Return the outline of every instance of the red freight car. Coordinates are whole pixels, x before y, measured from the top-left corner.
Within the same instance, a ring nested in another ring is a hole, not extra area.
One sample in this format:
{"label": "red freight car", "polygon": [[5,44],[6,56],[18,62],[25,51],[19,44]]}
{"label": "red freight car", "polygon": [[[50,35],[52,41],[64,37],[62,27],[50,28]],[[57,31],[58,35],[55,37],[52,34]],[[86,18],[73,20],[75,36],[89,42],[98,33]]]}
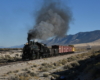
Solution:
{"label": "red freight car", "polygon": [[57,50],[59,54],[68,53],[69,52],[73,52],[73,47],[71,46],[65,46],[57,45],[53,45],[52,47],[53,51],[54,49],[56,53]]}

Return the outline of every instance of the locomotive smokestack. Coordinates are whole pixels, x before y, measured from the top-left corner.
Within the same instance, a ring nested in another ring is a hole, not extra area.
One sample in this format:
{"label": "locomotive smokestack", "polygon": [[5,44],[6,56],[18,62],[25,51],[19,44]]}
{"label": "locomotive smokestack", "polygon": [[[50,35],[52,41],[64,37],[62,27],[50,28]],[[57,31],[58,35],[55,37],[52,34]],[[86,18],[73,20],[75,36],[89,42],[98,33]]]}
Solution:
{"label": "locomotive smokestack", "polygon": [[41,11],[38,11],[36,18],[36,23],[33,29],[32,29],[27,33],[29,34],[28,37],[28,41],[31,39],[38,39],[45,40],[51,37],[60,37],[64,36],[67,32],[69,28],[69,24],[72,19],[71,11],[70,11],[69,7],[65,6],[67,7],[60,6],[59,2],[58,1],[58,0],[57,1],[57,2],[52,1],[54,0],[44,0],[44,4],[40,10]]}
{"label": "locomotive smokestack", "polygon": [[29,33],[27,38],[28,44],[30,40],[30,38]]}

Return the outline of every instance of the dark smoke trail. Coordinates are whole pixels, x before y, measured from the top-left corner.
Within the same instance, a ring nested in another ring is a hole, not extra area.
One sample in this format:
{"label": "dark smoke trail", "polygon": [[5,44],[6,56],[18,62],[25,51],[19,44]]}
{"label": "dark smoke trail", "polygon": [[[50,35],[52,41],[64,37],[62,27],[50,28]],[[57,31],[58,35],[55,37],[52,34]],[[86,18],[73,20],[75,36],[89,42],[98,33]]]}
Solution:
{"label": "dark smoke trail", "polygon": [[59,3],[60,2],[55,2],[52,0],[48,1],[50,0],[45,0],[45,2],[41,9],[40,10],[37,14],[36,20],[36,24],[33,29],[30,30],[28,34],[29,34],[28,39],[28,40],[33,39],[39,39],[43,40],[47,39],[51,37],[61,37],[65,35],[69,28],[69,24],[72,19],[71,12],[69,8],[68,7],[64,8],[66,7],[61,7]]}

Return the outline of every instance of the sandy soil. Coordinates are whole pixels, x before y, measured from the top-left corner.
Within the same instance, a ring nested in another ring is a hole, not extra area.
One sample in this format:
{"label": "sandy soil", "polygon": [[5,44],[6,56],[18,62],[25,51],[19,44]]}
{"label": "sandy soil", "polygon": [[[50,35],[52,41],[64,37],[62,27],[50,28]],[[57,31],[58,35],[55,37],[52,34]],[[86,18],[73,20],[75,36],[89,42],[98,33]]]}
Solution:
{"label": "sandy soil", "polygon": [[[39,67],[42,63],[53,63],[63,59],[67,59],[68,57],[72,56],[83,53],[85,52],[80,52],[82,53],[77,53],[66,55],[54,57],[41,59],[37,60],[34,60],[26,62],[9,65],[3,66],[0,67],[0,78],[2,80],[1,78],[4,77],[2,78],[6,77],[4,78],[9,77],[7,76],[9,75],[4,76],[4,74],[6,74],[11,71],[13,72],[17,70],[18,70],[18,73],[14,74],[16,73],[14,73],[10,75],[9,76],[13,76],[22,72],[24,72],[21,70],[25,69],[29,69],[30,71],[30,67],[34,65],[38,65],[34,68],[33,67],[34,72],[37,72]],[[42,76],[44,74],[42,73],[38,75]],[[53,72],[52,70],[51,72]],[[43,77],[42,79],[44,79]],[[38,80],[37,78],[36,80]]]}

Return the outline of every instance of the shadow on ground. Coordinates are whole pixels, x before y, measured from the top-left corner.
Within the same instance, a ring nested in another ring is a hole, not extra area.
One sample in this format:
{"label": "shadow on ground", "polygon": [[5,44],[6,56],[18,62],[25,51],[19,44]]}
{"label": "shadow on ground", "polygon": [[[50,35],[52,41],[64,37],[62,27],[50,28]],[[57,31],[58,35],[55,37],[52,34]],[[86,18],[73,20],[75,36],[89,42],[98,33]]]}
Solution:
{"label": "shadow on ground", "polygon": [[[93,69],[92,72],[93,70],[95,71],[90,73],[93,74],[92,80],[93,79],[94,79],[98,76],[96,75],[100,75],[99,71],[100,73],[100,64],[99,66],[95,65],[100,62],[100,54],[96,55],[92,55],[89,59],[82,60],[77,62],[81,65],[77,66],[76,66],[72,64],[72,68],[67,68],[67,69],[63,71],[57,72],[52,73],[52,74],[55,79],[52,78],[51,80],[80,80],[82,79],[78,78],[78,75],[82,74],[80,73],[85,73],[89,72],[89,69]],[[99,52],[92,53],[90,54],[100,53],[100,50]],[[87,69],[87,66],[89,66],[88,68],[88,72],[86,69]]]}

